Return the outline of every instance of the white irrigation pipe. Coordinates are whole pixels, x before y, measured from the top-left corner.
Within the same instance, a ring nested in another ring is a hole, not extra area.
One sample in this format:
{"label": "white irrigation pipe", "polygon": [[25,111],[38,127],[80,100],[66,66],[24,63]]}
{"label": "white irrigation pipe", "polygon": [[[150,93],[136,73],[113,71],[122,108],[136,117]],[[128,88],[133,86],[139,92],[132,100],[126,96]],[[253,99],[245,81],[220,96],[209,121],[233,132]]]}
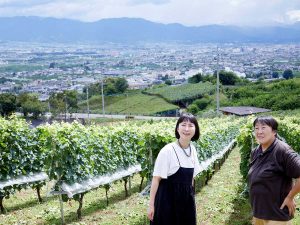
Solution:
{"label": "white irrigation pipe", "polygon": [[70,185],[64,182],[60,185],[61,189],[60,191],[51,191],[50,194],[55,195],[63,194],[67,194],[68,198],[72,198],[75,194],[83,193],[96,188],[102,185],[108,184],[121,179],[128,176],[141,171],[141,165],[137,164],[139,165],[132,166],[126,169],[120,170],[112,174],[108,174],[96,176],[85,180],[79,183],[75,183]]}
{"label": "white irrigation pipe", "polygon": [[0,182],[0,189],[2,189],[9,186],[18,185],[28,183],[32,183],[40,181],[43,181],[48,179],[48,175],[44,172],[39,172],[41,173],[33,173],[30,175],[23,175],[15,177],[15,178],[3,181]]}
{"label": "white irrigation pipe", "polygon": [[204,161],[200,162],[201,169],[200,172],[207,170],[216,160],[222,158],[224,155],[225,154],[232,148],[236,141],[234,138],[224,149],[223,147],[223,150],[214,155],[210,158]]}

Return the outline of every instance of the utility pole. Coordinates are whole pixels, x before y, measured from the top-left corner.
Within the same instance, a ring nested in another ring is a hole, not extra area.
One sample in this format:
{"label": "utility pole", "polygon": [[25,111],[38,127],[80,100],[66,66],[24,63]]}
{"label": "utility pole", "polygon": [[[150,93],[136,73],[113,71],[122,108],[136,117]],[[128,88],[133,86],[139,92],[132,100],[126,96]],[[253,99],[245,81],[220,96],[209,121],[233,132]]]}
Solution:
{"label": "utility pole", "polygon": [[51,109],[50,100],[48,98],[48,107],[49,115],[51,113]]}
{"label": "utility pole", "polygon": [[66,93],[64,94],[65,108],[65,122],[67,122],[67,100]]}
{"label": "utility pole", "polygon": [[105,115],[104,102],[103,86],[103,78],[102,76],[101,86],[102,100],[102,111],[104,117]]}
{"label": "utility pole", "polygon": [[[47,118],[48,121],[52,116],[51,111],[50,101],[48,98],[48,109],[49,113],[46,118]],[[50,115],[50,116],[49,117],[49,115]]]}
{"label": "utility pole", "polygon": [[126,93],[126,102],[127,114],[129,112],[129,108],[128,99],[128,93]]}
{"label": "utility pole", "polygon": [[89,103],[89,90],[88,85],[86,91],[87,104],[87,108],[88,118],[88,122],[90,120],[90,116]]}
{"label": "utility pole", "polygon": [[220,70],[219,63],[219,50],[217,46],[217,91],[216,95],[217,109],[217,115],[219,115],[219,110],[220,106],[219,99],[219,68]]}

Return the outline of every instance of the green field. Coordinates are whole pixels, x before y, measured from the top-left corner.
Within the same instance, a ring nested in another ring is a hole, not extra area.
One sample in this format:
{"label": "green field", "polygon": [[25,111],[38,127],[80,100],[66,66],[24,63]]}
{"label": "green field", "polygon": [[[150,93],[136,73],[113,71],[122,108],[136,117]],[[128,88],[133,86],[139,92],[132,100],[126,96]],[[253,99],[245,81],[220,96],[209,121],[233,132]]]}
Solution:
{"label": "green field", "polygon": [[[140,93],[125,95],[109,96],[105,96],[105,113],[112,114],[124,114],[147,115],[154,115],[166,111],[180,109],[175,105],[171,104],[159,97],[155,96],[151,96]],[[90,109],[91,113],[102,113],[102,96],[93,96],[89,101]],[[79,105],[81,111],[86,111],[87,105],[86,101],[82,101]]]}
{"label": "green field", "polygon": [[175,102],[189,100],[200,98],[204,96],[205,95],[211,95],[215,90],[215,85],[214,85],[209,82],[204,82],[206,83],[202,83],[190,84],[191,83],[174,86],[167,86],[159,88],[151,89],[145,91],[145,94],[146,93],[159,96],[165,99],[170,102]]}

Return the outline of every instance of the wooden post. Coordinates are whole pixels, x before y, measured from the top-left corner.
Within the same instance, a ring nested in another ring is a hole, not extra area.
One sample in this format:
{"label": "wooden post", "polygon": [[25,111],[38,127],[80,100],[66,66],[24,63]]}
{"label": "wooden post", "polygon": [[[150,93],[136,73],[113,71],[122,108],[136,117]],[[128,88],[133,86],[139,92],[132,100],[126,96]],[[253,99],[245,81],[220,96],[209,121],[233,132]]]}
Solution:
{"label": "wooden post", "polygon": [[128,197],[128,191],[127,187],[128,177],[124,177],[126,178],[123,178],[124,182],[125,193],[125,197]]}
{"label": "wooden post", "polygon": [[130,175],[128,179],[130,180],[128,180],[129,188],[129,196],[131,193],[131,177]]}
{"label": "wooden post", "polygon": [[39,187],[36,187],[38,197],[39,203],[42,203],[43,201],[41,197],[40,192],[41,187],[37,186]]}
{"label": "wooden post", "polygon": [[78,219],[81,219],[82,217],[81,211],[82,209],[83,201],[84,193],[82,193],[80,194],[79,203],[79,208],[77,210],[77,215]]}
{"label": "wooden post", "polygon": [[106,199],[107,207],[109,203],[108,194],[109,187],[107,186],[105,186],[106,195]]}
{"label": "wooden post", "polygon": [[152,179],[152,174],[153,170],[152,172],[153,164],[153,155],[152,148],[150,148],[149,155],[149,164],[150,162],[149,168],[151,168],[149,173],[148,176],[148,181],[152,180],[151,177]]}
{"label": "wooden post", "polygon": [[0,204],[1,214],[5,214],[6,212],[5,207],[4,209],[3,202],[4,196],[0,196]]}
{"label": "wooden post", "polygon": [[[62,225],[65,225],[64,212],[63,205],[62,194],[59,194],[60,208],[61,215],[61,219]],[[60,190],[61,192],[61,187],[59,188]]]}
{"label": "wooden post", "polygon": [[205,186],[206,185],[207,185],[210,178],[209,177],[209,169],[207,169],[206,174]]}
{"label": "wooden post", "polygon": [[142,190],[143,183],[144,179],[144,177],[142,177],[141,182],[139,188],[140,193]]}

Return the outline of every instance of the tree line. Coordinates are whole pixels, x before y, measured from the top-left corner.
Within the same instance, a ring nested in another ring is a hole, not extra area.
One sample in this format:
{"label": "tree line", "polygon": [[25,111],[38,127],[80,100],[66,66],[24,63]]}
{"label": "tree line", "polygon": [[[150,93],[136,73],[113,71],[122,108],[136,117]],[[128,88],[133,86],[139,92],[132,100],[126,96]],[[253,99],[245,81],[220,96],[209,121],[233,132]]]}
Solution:
{"label": "tree line", "polygon": [[[61,92],[51,93],[49,99],[46,101],[40,101],[38,94],[34,93],[22,93],[18,95],[11,93],[4,93],[0,94],[0,110],[1,116],[8,116],[15,112],[23,113],[24,117],[32,116],[33,118],[37,118],[43,115],[47,112],[51,112],[53,116],[55,116],[61,113],[73,113],[78,111],[78,104],[79,102],[91,97],[94,95],[102,95],[102,86],[101,82],[96,82],[98,83],[91,84],[87,86],[83,89],[83,93],[79,93],[75,90],[65,90]],[[128,87],[127,79],[123,78],[108,78],[103,81],[103,91],[104,95],[108,95],[121,93],[125,92]],[[88,91],[88,97],[87,94],[87,89]]]}

